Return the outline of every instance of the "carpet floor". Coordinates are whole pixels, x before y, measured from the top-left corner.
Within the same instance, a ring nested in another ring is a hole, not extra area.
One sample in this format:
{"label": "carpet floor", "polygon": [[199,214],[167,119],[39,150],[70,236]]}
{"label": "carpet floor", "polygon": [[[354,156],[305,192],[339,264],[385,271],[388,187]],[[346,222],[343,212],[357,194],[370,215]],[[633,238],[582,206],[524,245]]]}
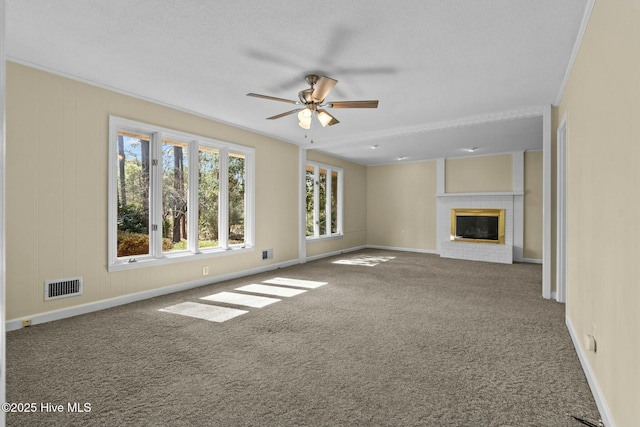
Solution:
{"label": "carpet floor", "polygon": [[[528,426],[580,426],[570,415],[598,420],[599,414],[564,322],[564,305],[541,298],[541,266],[533,264],[506,265],[444,259],[435,255],[376,250],[364,250],[168,295],[84,315],[21,329],[7,334],[7,401],[32,404],[31,412],[7,413],[7,426]],[[233,309],[230,314],[215,318],[218,308]],[[305,292],[271,291],[269,287]]]}

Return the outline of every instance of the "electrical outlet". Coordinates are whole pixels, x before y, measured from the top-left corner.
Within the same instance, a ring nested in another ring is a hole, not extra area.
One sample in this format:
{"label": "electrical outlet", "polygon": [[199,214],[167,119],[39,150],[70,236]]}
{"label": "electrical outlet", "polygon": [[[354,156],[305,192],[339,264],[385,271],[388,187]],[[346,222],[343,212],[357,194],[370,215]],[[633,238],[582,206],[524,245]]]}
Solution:
{"label": "electrical outlet", "polygon": [[31,326],[31,320],[24,320],[22,321],[22,325],[23,327],[27,327]]}
{"label": "electrical outlet", "polygon": [[203,276],[205,276],[209,274],[209,266],[204,266],[202,270],[202,272]]}
{"label": "electrical outlet", "polygon": [[584,339],[584,345],[586,350],[589,351],[596,352],[597,350],[597,344],[596,340],[594,336],[589,334],[585,334]]}

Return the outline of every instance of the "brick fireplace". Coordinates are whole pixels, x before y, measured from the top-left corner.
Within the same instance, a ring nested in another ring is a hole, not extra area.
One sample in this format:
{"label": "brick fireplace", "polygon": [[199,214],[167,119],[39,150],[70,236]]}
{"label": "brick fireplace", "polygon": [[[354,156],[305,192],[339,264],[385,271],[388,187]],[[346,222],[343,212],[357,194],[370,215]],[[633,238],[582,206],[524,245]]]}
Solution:
{"label": "brick fireplace", "polygon": [[[438,241],[440,245],[439,249],[440,257],[501,263],[512,263],[514,259],[514,246],[518,242],[514,242],[514,215],[518,215],[522,219],[522,209],[516,214],[514,199],[523,197],[511,194],[505,195],[487,194],[439,195],[438,200]],[[504,243],[491,244],[469,241],[451,240],[451,231],[452,209],[459,209],[463,207],[469,209],[495,209],[504,210]],[[520,252],[522,248],[522,240],[519,241]]]}

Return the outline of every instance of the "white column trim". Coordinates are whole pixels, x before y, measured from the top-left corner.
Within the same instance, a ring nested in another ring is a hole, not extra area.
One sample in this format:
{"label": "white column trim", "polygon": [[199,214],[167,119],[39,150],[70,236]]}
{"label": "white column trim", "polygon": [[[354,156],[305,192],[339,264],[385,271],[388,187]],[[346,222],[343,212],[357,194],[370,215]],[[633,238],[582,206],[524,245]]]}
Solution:
{"label": "white column trim", "polygon": [[[436,196],[441,195],[445,194],[446,186],[445,182],[446,178],[445,170],[446,164],[446,158],[440,158],[436,160]],[[441,216],[440,214],[436,214],[436,249],[437,253],[441,254],[441,243],[445,238],[442,231]],[[440,198],[436,197],[436,213],[440,212],[442,202]]]}
{"label": "white column trim", "polygon": [[446,193],[446,181],[445,183],[446,177],[445,173],[446,159],[444,158],[440,158],[436,160],[436,194],[440,195]]}
{"label": "white column trim", "polygon": [[[6,95],[6,60],[5,43],[6,13],[5,0],[0,0],[0,320],[0,402],[6,402],[6,304],[5,300],[6,278],[6,236],[5,232],[6,210],[6,179]],[[4,412],[0,410],[0,427],[4,427],[6,418]]]}
{"label": "white column trim", "polygon": [[307,256],[306,225],[306,172],[307,152],[306,148],[299,146],[299,205],[299,224],[298,247],[298,258],[300,263],[305,263]]}
{"label": "white column trim", "polygon": [[547,104],[544,108],[543,121],[543,264],[542,287],[542,297],[546,299],[551,299],[551,225],[552,217],[551,206],[552,202],[551,187],[552,175],[551,177],[552,168],[551,113],[551,106]]}
{"label": "white column trim", "polygon": [[557,131],[556,179],[557,183],[556,194],[556,284],[555,300],[562,303],[566,302],[566,230],[567,224],[566,217],[566,165],[567,131],[567,113],[565,112]]}

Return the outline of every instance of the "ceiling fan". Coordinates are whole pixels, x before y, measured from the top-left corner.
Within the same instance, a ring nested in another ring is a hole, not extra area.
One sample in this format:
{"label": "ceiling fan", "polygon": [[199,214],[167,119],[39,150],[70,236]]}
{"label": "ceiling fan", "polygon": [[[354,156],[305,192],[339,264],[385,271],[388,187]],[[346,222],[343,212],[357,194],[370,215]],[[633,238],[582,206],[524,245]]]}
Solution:
{"label": "ceiling fan", "polygon": [[299,101],[252,93],[246,95],[266,99],[299,105],[302,107],[267,118],[269,120],[281,118],[298,112],[299,125],[304,129],[310,129],[312,118],[315,113],[323,127],[330,126],[340,123],[337,119],[324,109],[327,108],[377,108],[378,104],[378,100],[325,102],[325,98],[338,82],[337,80],[324,76],[319,78],[317,75],[307,75],[305,79],[310,86],[310,88],[303,90],[298,93]]}

